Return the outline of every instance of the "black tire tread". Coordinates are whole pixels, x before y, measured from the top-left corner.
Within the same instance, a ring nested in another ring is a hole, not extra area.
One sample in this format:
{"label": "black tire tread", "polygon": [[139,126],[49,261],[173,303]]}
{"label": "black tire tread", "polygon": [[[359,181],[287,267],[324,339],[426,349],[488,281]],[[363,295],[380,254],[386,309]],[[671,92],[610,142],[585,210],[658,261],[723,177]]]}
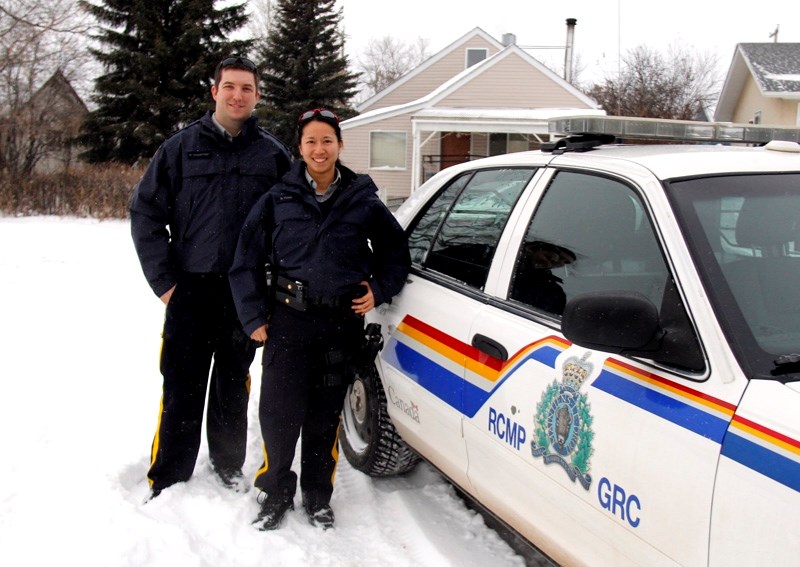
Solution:
{"label": "black tire tread", "polygon": [[363,455],[353,449],[347,438],[347,432],[344,427],[340,439],[342,450],[351,466],[372,477],[384,477],[393,476],[405,473],[413,469],[421,458],[405,443],[397,432],[388,414],[386,397],[384,389],[376,369],[373,366],[366,376],[358,377],[363,380],[369,399],[369,417],[372,421],[374,439]]}

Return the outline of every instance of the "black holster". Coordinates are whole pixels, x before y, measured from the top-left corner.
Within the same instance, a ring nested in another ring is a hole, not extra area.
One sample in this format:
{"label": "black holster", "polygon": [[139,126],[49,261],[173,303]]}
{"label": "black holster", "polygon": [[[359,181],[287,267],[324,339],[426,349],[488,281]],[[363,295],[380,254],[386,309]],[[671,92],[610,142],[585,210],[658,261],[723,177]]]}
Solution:
{"label": "black holster", "polygon": [[373,364],[376,357],[382,349],[384,344],[383,337],[381,333],[381,325],[377,323],[369,323],[365,329],[364,340],[361,353],[362,357],[361,365],[368,365]]}
{"label": "black holster", "polygon": [[373,364],[376,356],[383,346],[383,339],[380,325],[376,323],[371,323],[366,326],[362,341],[352,349],[339,349],[328,351],[325,355],[325,368],[324,381],[326,386],[334,386],[352,383],[357,375],[364,375],[368,367]]}
{"label": "black holster", "polygon": [[376,357],[383,347],[383,338],[381,332],[381,325],[377,323],[370,323],[366,325],[360,346],[355,355],[350,361],[349,373],[351,383],[357,375],[364,376],[370,372],[370,368],[374,365]]}

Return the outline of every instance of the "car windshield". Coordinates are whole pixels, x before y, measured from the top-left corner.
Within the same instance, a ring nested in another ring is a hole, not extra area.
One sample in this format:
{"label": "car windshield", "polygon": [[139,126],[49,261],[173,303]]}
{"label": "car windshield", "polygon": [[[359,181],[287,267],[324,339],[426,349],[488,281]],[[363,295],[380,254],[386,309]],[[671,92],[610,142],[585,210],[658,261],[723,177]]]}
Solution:
{"label": "car windshield", "polygon": [[749,376],[790,380],[800,379],[800,174],[750,174],[675,181],[669,184],[669,191],[689,246],[709,297],[738,360]]}

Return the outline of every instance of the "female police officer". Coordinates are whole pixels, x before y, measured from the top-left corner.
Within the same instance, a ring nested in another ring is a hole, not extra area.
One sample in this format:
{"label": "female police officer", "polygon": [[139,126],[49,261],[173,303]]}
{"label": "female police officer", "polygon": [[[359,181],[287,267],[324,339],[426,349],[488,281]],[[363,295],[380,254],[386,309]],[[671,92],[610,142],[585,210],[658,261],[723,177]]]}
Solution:
{"label": "female police officer", "polygon": [[[239,317],[246,332],[256,341],[265,342],[259,413],[265,459],[255,478],[261,509],[254,523],[260,530],[276,529],[287,511],[293,507],[297,476],[291,469],[297,441],[302,429],[300,484],[304,507],[311,523],[326,529],[333,526],[334,516],[329,504],[338,454],[336,447],[340,414],[348,384],[346,365],[364,338],[364,314],[399,292],[409,271],[410,260],[406,237],[392,214],[378,198],[375,184],[367,175],[357,175],[338,161],[343,145],[338,117],[330,110],[316,109],[301,113],[298,123],[299,159],[278,184],[258,201],[243,227],[229,277]],[[271,275],[265,277],[264,266],[269,264]]]}

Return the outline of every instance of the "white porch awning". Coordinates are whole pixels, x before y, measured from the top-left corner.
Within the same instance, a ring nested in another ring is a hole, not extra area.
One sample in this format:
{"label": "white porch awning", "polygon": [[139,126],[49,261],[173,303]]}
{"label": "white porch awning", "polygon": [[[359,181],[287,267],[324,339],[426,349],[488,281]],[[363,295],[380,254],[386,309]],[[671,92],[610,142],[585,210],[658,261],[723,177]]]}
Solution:
{"label": "white porch awning", "polygon": [[[412,131],[412,192],[419,188],[422,159],[422,146],[435,134],[441,132],[462,132],[513,133],[535,135],[548,134],[548,120],[559,117],[589,115],[605,115],[606,111],[590,109],[560,108],[517,109],[509,108],[439,108],[433,107],[421,109],[411,115]],[[423,141],[423,133],[427,134]]]}

